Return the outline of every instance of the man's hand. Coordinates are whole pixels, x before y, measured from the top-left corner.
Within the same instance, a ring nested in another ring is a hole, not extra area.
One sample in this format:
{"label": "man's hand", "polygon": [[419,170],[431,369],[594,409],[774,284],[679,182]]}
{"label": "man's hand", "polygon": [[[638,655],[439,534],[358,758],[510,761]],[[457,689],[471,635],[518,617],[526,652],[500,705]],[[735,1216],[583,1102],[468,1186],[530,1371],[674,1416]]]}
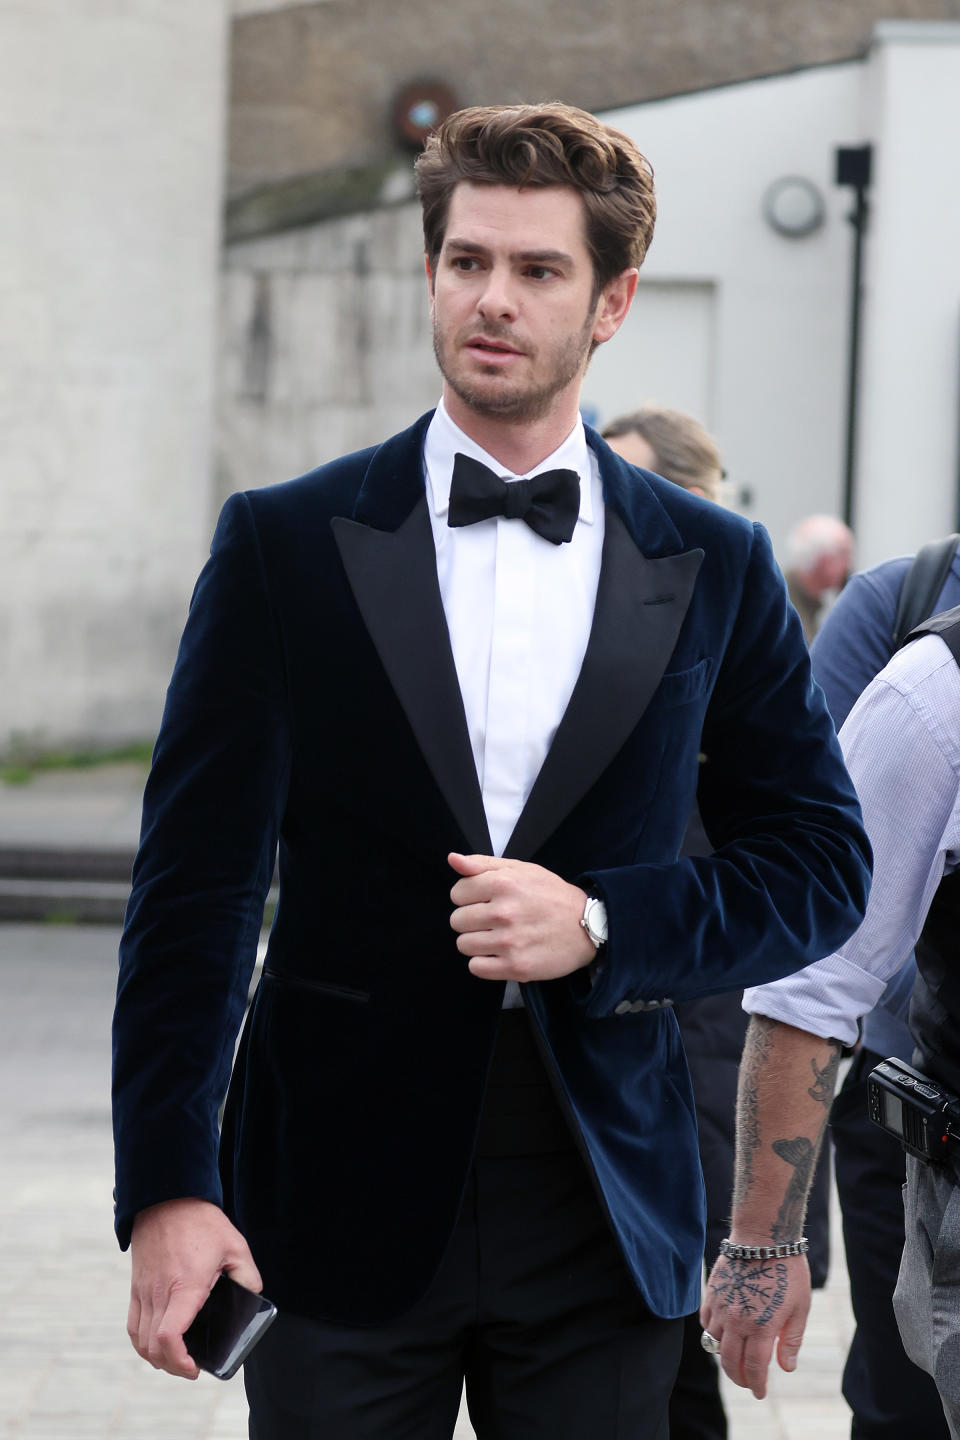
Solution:
{"label": "man's hand", "polygon": [[162,1202],[138,1213],[134,1224],[131,1244],[133,1264],[127,1331],[137,1353],[155,1367],[185,1378],[196,1379],[200,1371],[188,1353],[182,1338],[223,1270],[239,1283],[259,1293],[263,1283],[244,1238],[216,1205],[192,1197]]}
{"label": "man's hand", "polygon": [[806,1255],[770,1260],[735,1260],[720,1256],[712,1268],[700,1312],[701,1326],[720,1342],[720,1363],[731,1380],[761,1399],[766,1395],[767,1374],[776,1342],[778,1363],[785,1372],[795,1370],[810,1304],[810,1276]]}
{"label": "man's hand", "polygon": [[586,967],[596,955],[595,947],[580,923],[587,897],[584,891],[544,868],[530,863],[488,856],[449,854],[448,863],[462,877],[451,889],[451,899],[456,907],[449,922],[458,935],[457,948],[469,958],[469,971],[479,978],[522,982],[554,979]]}
{"label": "man's hand", "polygon": [[[752,1015],[738,1072],[737,1137],[731,1239],[736,1244],[787,1245],[801,1238],[807,1198],[832,1099],[841,1050],[839,1041],[822,1038],[760,1014]],[[722,1367],[731,1380],[763,1399],[775,1343],[781,1369],[794,1371],[810,1306],[810,1274],[805,1255],[752,1261],[720,1256],[712,1270],[700,1314],[702,1326],[719,1342]]]}

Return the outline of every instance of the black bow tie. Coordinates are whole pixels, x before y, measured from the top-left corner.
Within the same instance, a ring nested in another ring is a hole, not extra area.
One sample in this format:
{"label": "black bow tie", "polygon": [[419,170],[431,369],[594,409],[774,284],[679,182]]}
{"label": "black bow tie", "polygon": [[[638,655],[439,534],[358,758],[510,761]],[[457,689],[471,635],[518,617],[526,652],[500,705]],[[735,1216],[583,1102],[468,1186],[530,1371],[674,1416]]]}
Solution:
{"label": "black bow tie", "polygon": [[455,457],[449,500],[448,526],[461,527],[498,515],[511,519],[521,519],[540,536],[557,545],[572,539],[579,512],[580,496],[580,480],[576,471],[565,469],[549,470],[528,479],[506,481],[480,462],[458,452]]}

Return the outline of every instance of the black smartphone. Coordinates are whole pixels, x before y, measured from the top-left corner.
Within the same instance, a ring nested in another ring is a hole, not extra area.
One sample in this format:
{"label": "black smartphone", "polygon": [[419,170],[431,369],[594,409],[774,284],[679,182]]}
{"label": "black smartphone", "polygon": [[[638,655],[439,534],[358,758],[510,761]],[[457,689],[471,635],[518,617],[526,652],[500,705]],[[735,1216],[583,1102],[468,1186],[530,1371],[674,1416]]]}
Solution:
{"label": "black smartphone", "polygon": [[183,1337],[189,1354],[200,1368],[223,1380],[233,1377],[254,1346],[262,1337],[277,1315],[276,1306],[263,1296],[240,1285],[225,1272],[220,1275],[207,1299]]}

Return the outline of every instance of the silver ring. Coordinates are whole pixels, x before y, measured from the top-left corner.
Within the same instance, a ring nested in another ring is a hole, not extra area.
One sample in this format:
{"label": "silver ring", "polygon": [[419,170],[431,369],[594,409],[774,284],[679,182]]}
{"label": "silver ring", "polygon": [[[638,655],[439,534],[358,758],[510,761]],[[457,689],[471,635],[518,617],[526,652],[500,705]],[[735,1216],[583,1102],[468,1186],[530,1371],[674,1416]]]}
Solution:
{"label": "silver ring", "polygon": [[701,1345],[704,1351],[713,1355],[717,1355],[720,1350],[720,1342],[711,1334],[704,1329],[701,1336]]}

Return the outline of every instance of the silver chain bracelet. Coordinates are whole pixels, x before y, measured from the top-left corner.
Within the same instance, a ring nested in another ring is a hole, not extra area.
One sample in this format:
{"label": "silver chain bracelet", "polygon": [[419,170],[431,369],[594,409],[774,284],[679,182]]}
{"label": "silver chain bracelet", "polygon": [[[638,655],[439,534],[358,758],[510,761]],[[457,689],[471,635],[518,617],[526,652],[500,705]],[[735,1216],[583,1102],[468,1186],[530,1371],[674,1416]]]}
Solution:
{"label": "silver chain bracelet", "polygon": [[767,1260],[775,1258],[784,1258],[806,1254],[809,1247],[808,1237],[801,1237],[798,1241],[771,1246],[734,1244],[730,1239],[723,1239],[720,1243],[720,1253],[727,1258],[738,1260]]}

